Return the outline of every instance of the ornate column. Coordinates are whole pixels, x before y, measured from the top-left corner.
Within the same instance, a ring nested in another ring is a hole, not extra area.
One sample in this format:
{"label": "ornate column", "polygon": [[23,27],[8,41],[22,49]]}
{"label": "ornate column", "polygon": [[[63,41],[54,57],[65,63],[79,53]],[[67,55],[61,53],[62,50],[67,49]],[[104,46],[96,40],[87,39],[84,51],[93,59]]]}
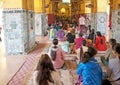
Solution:
{"label": "ornate column", "polygon": [[97,11],[96,15],[97,21],[97,31],[99,31],[103,34],[106,35],[107,34],[107,30],[108,26],[107,28],[108,16],[110,15],[107,15],[107,12],[108,0],[104,0],[100,1],[102,0],[97,0]]}
{"label": "ornate column", "polygon": [[5,53],[8,54],[23,54],[28,52],[35,44],[35,35],[34,31],[35,33],[34,26],[34,18],[33,1],[35,0],[11,0],[13,1],[8,0],[4,0],[3,5],[3,9],[4,7],[3,11],[4,29],[3,27],[4,31],[4,35],[5,49]]}
{"label": "ornate column", "polygon": [[91,28],[96,30],[97,28],[96,13],[97,11],[97,0],[91,0],[91,5],[90,3],[91,11]]}
{"label": "ornate column", "polygon": [[47,14],[44,12],[46,11],[45,8],[46,4],[45,0],[34,0],[34,4],[35,18],[35,35],[44,36],[44,35],[46,31],[48,22],[47,18]]}
{"label": "ornate column", "polygon": [[120,42],[120,35],[119,37],[120,31],[120,0],[110,0],[111,11],[112,17],[112,21],[111,19],[112,23],[112,28],[111,31],[112,29],[111,35],[112,33],[112,38],[114,38],[118,41],[116,42]]}
{"label": "ornate column", "polygon": [[90,0],[86,1],[85,2],[85,9],[86,19],[88,19],[91,25],[91,14],[92,16],[91,11],[92,6],[93,7]]}
{"label": "ornate column", "polygon": [[80,3],[80,14],[85,14],[85,3],[86,2],[82,1]]}
{"label": "ornate column", "polygon": [[94,19],[91,19],[95,21],[93,21],[94,23],[92,27],[97,31],[99,31],[103,34],[106,35],[107,23],[108,19],[107,18],[108,14],[107,16],[107,10],[108,2],[107,1],[109,0],[101,0],[103,1],[99,0],[92,0],[93,5],[92,14],[93,12],[92,17]]}

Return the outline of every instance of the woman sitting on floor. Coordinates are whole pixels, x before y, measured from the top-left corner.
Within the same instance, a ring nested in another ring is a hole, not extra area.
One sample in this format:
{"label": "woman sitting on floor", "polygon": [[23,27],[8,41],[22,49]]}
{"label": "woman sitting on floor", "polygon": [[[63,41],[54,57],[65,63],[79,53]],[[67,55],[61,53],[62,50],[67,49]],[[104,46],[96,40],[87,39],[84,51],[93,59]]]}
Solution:
{"label": "woman sitting on floor", "polygon": [[104,35],[102,35],[100,31],[95,32],[97,33],[97,35],[95,41],[95,46],[98,51],[106,51],[107,50],[106,39]]}
{"label": "woman sitting on floor", "polygon": [[101,84],[102,78],[102,71],[101,67],[97,61],[94,57],[95,57],[97,53],[96,49],[92,47],[88,47],[88,51],[84,53],[84,55],[82,59],[82,62],[79,64],[77,73],[79,76],[80,78],[81,76],[81,81],[82,85],[101,85],[102,83]]}
{"label": "woman sitting on floor", "polygon": [[37,66],[37,69],[35,71],[33,75],[33,85],[62,85],[62,82],[61,82],[59,73],[56,72],[50,59],[48,55],[46,54],[42,54],[44,55],[41,55],[39,62]]}
{"label": "woman sitting on floor", "polygon": [[114,59],[110,59],[109,64],[107,70],[108,75],[110,82],[111,80],[112,85],[120,85],[120,44],[116,44],[113,48],[112,51],[115,56],[115,58]]}
{"label": "woman sitting on floor", "polygon": [[109,41],[109,47],[106,52],[105,55],[106,56],[101,56],[101,60],[104,65],[107,66],[108,66],[108,64],[109,60],[115,58],[115,57],[112,52],[112,47],[116,44],[116,40],[111,38]]}

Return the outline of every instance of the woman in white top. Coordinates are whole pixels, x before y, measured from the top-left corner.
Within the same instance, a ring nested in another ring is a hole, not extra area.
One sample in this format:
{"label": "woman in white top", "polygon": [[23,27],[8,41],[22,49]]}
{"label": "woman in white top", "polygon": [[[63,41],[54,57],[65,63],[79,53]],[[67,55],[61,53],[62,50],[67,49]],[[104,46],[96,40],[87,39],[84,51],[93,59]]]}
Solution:
{"label": "woman in white top", "polygon": [[51,61],[48,55],[47,54],[43,54],[40,59],[36,70],[33,75],[33,81],[34,85],[62,85],[62,84],[59,73],[55,71],[55,70]]}
{"label": "woman in white top", "polygon": [[110,60],[109,63],[107,71],[108,73],[109,80],[111,81],[112,85],[120,85],[120,44],[116,44],[115,47],[114,45],[112,51],[115,56],[115,58]]}

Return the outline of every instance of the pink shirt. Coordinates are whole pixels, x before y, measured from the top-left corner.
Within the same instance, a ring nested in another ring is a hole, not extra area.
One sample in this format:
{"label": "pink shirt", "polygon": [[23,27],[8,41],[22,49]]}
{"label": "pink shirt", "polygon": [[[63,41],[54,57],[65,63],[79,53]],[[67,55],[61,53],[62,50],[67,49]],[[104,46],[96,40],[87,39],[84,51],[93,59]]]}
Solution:
{"label": "pink shirt", "polygon": [[52,61],[54,68],[61,68],[63,66],[64,62],[64,58],[65,52],[60,48],[62,47],[58,47],[56,55],[56,58],[54,62],[52,59]]}
{"label": "pink shirt", "polygon": [[76,38],[75,41],[76,44],[75,47],[77,49],[82,45],[82,41],[85,39],[81,37],[78,38]]}

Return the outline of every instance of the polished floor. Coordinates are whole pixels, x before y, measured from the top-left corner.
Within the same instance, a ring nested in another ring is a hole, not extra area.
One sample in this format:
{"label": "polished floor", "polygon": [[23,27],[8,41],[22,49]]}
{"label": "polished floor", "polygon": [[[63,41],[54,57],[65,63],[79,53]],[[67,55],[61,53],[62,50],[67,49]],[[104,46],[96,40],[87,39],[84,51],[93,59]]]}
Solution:
{"label": "polished floor", "polygon": [[[4,51],[4,47],[3,42],[0,42],[0,85],[7,85],[8,81],[12,78],[22,65],[25,61],[27,57],[27,53],[26,55],[5,55]],[[43,38],[41,37],[36,36],[36,41],[40,43],[41,42]]]}
{"label": "polished floor", "polygon": [[4,48],[2,42],[0,42],[0,85],[6,85],[10,78],[11,80],[12,77],[17,71],[23,63],[23,61],[24,63],[27,55],[9,55],[9,56],[4,54],[4,50],[2,49]]}
{"label": "polished floor", "polygon": [[[27,57],[27,53],[26,55],[5,55],[4,52],[4,46],[2,42],[0,42],[0,85],[7,85],[8,81],[12,78],[19,69],[21,66],[25,61]],[[42,41],[43,37],[40,37],[36,36],[36,41],[40,43]],[[51,41],[47,42],[50,43],[51,43]]]}

